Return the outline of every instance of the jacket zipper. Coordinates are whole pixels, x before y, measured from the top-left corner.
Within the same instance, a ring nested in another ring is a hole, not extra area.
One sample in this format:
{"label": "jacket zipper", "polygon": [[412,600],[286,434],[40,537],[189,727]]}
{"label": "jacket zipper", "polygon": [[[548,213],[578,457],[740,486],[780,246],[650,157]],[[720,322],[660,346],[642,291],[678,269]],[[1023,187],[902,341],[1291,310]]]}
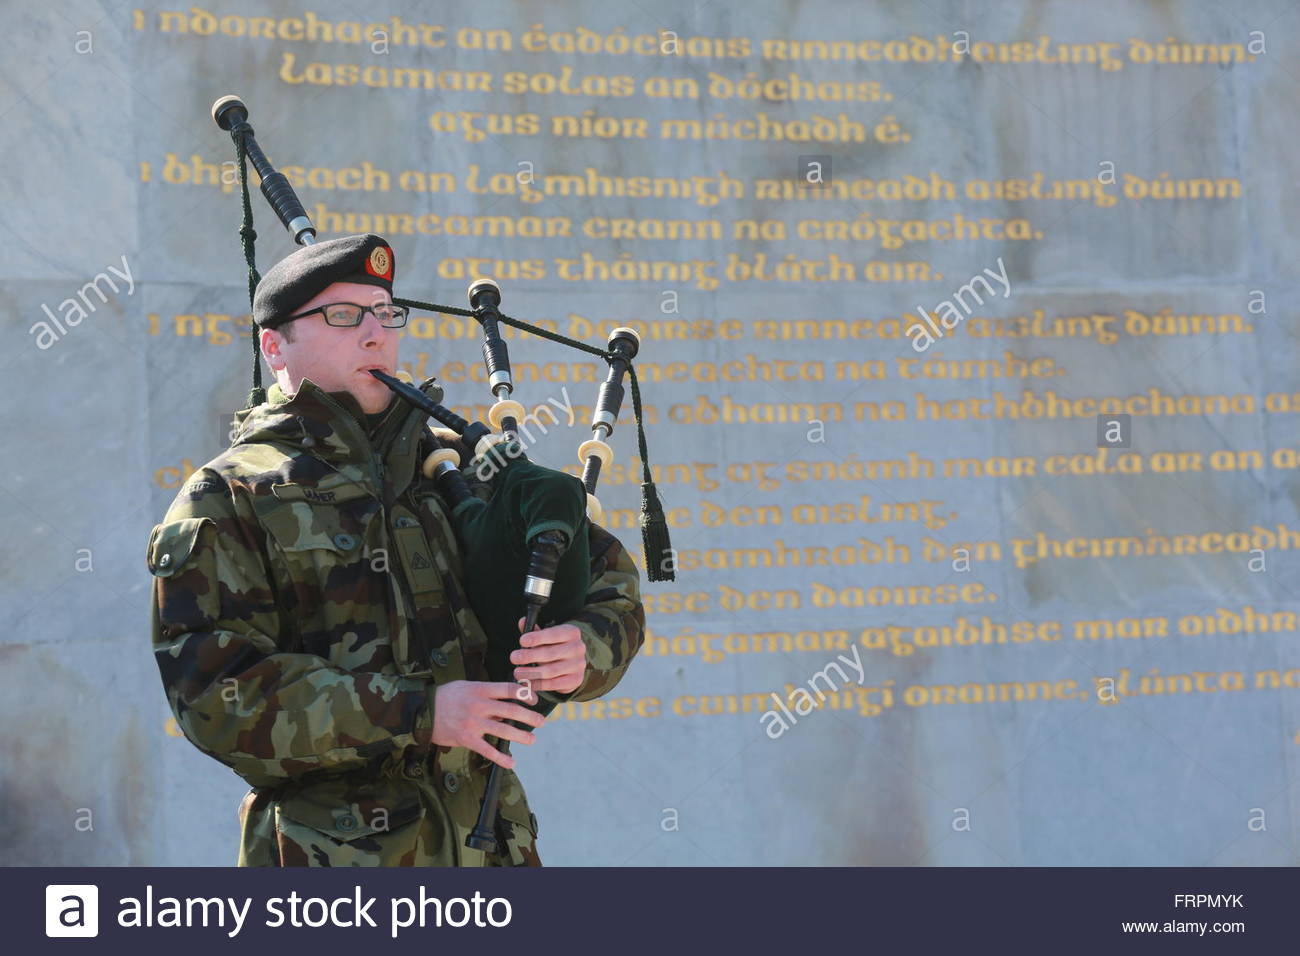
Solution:
{"label": "jacket zipper", "polygon": [[[405,603],[411,609],[411,616],[407,617],[408,629],[412,637],[414,655],[423,665],[431,669],[434,667],[433,654],[434,650],[432,642],[418,617],[418,611],[411,587],[406,577],[406,569],[398,560],[399,569],[398,580]],[[385,501],[386,486],[384,479],[385,471],[381,455],[376,450],[371,454],[377,486],[380,490],[380,514],[386,530],[389,526],[388,521],[389,503]]]}
{"label": "jacket zipper", "polygon": [[[413,646],[413,661],[431,670],[434,666],[432,642],[419,621],[416,605],[399,553],[396,562],[389,561],[390,574],[395,569],[395,576],[403,602],[413,613],[406,619]],[[388,504],[385,500],[385,471],[381,453],[374,447],[360,422],[356,422],[362,442],[370,454],[371,476],[375,483],[375,497],[380,506],[379,517],[390,545],[396,545],[394,536],[389,533]],[[349,414],[325,395],[325,401],[335,406],[342,415]],[[319,456],[314,456],[330,467],[335,467]]]}

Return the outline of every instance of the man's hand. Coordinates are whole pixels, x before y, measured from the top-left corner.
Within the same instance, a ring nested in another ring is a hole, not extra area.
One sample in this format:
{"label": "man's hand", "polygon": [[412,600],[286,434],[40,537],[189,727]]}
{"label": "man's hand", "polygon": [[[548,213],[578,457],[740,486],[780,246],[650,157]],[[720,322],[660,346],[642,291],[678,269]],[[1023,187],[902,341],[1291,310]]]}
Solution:
{"label": "man's hand", "polygon": [[[511,662],[516,665],[514,678],[530,691],[551,691],[569,694],[582,684],[586,671],[586,648],[578,628],[570,624],[562,624],[520,635],[521,648],[511,653]],[[521,617],[518,625],[522,631],[524,621]],[[536,698],[531,694],[526,700],[530,703]]]}
{"label": "man's hand", "polygon": [[519,743],[531,745],[535,740],[535,734],[504,722],[510,720],[536,727],[544,723],[544,717],[513,701],[525,699],[522,685],[509,682],[488,682],[456,680],[436,687],[434,694],[434,723],[432,741],[437,746],[465,747],[483,756],[506,769],[514,769],[514,758],[498,750],[483,739],[488,735]]}

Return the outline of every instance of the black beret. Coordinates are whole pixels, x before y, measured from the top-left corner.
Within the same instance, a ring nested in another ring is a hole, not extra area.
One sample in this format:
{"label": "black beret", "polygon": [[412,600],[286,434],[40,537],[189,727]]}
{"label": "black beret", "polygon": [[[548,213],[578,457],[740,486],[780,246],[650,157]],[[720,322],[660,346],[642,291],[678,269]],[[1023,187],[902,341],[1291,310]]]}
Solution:
{"label": "black beret", "polygon": [[320,242],[300,248],[273,266],[261,279],[255,291],[252,317],[259,327],[273,328],[281,324],[332,283],[351,282],[375,285],[391,293],[395,267],[393,252],[385,239],[373,234],[360,234]]}

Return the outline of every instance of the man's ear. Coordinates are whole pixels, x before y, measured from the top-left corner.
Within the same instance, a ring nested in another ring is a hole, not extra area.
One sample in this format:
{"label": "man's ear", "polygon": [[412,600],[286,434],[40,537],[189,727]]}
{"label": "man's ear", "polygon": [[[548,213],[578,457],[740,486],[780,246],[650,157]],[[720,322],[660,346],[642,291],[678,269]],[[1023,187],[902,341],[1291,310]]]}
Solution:
{"label": "man's ear", "polygon": [[276,371],[284,369],[286,365],[281,349],[282,335],[273,329],[262,329],[260,332],[259,345],[261,352],[270,368]]}

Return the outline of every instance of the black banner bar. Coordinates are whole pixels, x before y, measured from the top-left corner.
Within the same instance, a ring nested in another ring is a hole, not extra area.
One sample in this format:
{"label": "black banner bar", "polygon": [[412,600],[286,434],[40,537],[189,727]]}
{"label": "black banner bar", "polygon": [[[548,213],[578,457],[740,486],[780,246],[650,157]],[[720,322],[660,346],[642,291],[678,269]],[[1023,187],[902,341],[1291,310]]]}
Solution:
{"label": "black banner bar", "polygon": [[411,944],[423,953],[447,941],[526,946],[540,952],[596,948],[622,953],[659,952],[817,952],[867,953],[880,946],[907,947],[911,952],[932,953],[943,947],[1010,952],[1295,952],[1300,881],[1296,869],[912,868],[735,868],[693,869],[275,870],[220,868],[15,868],[2,871],[6,949],[12,952],[72,951],[88,938],[121,952],[208,953],[252,944],[255,952],[307,946],[312,954],[354,953],[356,945]]}

